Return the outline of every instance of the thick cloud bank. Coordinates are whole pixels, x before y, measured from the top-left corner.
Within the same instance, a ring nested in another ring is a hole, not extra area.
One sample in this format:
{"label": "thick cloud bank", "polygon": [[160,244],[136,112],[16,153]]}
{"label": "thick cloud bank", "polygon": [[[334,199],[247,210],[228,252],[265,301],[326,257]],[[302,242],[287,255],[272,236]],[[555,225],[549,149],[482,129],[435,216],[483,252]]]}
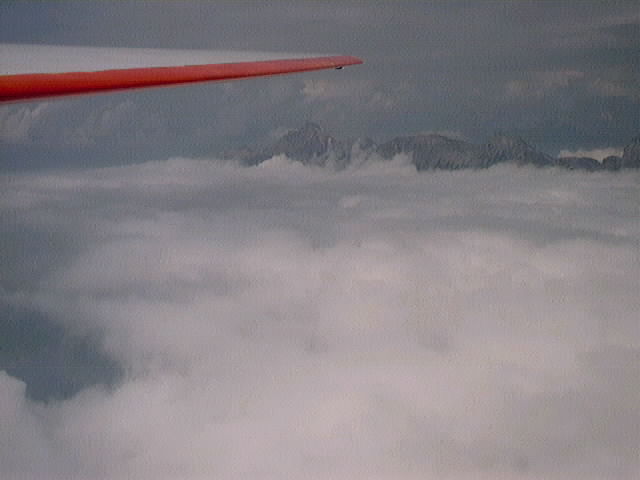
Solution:
{"label": "thick cloud bank", "polygon": [[46,402],[30,397],[22,380],[0,370],[0,477],[4,479],[429,479],[638,479],[640,434],[639,241],[640,176],[636,173],[587,173],[498,166],[486,171],[418,173],[402,159],[333,174],[275,158],[257,167],[245,168],[213,162],[178,159],[128,167],[4,177],[0,205],[5,248],[0,295],[11,308],[38,312],[73,336],[91,338],[123,371],[118,382],[81,388],[75,394]]}

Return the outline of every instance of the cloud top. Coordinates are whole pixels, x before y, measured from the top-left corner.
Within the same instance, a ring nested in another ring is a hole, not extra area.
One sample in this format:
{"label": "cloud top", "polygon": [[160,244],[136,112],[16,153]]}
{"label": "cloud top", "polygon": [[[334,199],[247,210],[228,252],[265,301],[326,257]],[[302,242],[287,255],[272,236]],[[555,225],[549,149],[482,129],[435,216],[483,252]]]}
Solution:
{"label": "cloud top", "polygon": [[[134,166],[70,172],[5,176],[0,213],[15,222],[16,242],[5,245],[12,259],[1,287],[3,303],[39,310],[71,334],[89,335],[126,372],[114,387],[88,387],[65,399],[42,403],[27,396],[22,380],[0,373],[0,475],[7,479],[42,478],[352,478],[406,479],[421,478],[607,478],[630,479],[638,475],[640,340],[637,323],[640,228],[637,223],[638,173],[584,173],[503,166],[480,172],[437,172],[418,175],[405,158],[384,164],[372,163],[338,173],[304,167],[280,156],[251,169],[203,160],[176,159]],[[43,259],[19,248],[21,238],[54,238],[52,231],[66,241],[50,241]]]}

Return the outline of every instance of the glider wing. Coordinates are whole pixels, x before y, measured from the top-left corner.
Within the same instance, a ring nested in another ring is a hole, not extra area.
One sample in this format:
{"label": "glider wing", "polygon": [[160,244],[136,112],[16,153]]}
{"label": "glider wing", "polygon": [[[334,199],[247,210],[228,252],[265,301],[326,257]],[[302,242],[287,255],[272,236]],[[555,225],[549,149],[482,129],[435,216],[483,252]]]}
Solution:
{"label": "glider wing", "polygon": [[147,88],[174,86],[205,82],[219,82],[324,69],[339,69],[343,67],[363,63],[359,58],[351,56],[304,56],[292,54],[276,54],[237,52],[178,51],[142,49],[112,49],[85,47],[70,47],[2,44],[0,48],[0,103],[21,102],[68,96]]}

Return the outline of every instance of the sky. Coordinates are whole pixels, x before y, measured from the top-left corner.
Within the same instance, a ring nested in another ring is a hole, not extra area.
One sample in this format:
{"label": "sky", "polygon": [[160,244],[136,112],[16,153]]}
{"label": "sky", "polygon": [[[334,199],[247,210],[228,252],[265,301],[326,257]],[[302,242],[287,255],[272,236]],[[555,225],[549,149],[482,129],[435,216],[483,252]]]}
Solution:
{"label": "sky", "polygon": [[[145,156],[204,155],[264,143],[276,133],[313,120],[337,136],[355,137],[368,136],[382,142],[398,135],[445,131],[481,143],[497,132],[516,134],[554,156],[562,151],[622,150],[640,130],[640,62],[636,59],[640,44],[640,10],[634,1],[528,2],[412,2],[34,2],[6,2],[0,6],[0,42],[80,45],[84,46],[317,52],[355,55],[365,59],[365,65],[339,72],[321,72],[283,78],[76,99],[71,101],[8,106],[0,109],[1,156],[12,158],[11,168],[28,168],[86,162],[87,153],[99,165],[144,160]],[[105,148],[114,155],[103,158]],[[44,152],[49,159],[38,162]]]}
{"label": "sky", "polygon": [[640,322],[640,171],[594,172],[501,165],[483,170],[417,172],[409,157],[400,154],[388,161],[360,151],[345,170],[308,166],[280,155],[251,168],[234,159],[221,161],[217,152],[266,141],[310,119],[343,137],[368,135],[380,140],[407,133],[447,131],[476,142],[503,128],[518,132],[549,152],[620,149],[638,132],[638,65],[631,53],[638,45],[638,7],[630,2],[407,2],[381,3],[1,2],[0,42],[57,43],[104,47],[213,48],[354,54],[365,59],[365,65],[334,71],[232,83],[0,107],[0,476],[3,480],[270,479],[632,480],[640,477]]}

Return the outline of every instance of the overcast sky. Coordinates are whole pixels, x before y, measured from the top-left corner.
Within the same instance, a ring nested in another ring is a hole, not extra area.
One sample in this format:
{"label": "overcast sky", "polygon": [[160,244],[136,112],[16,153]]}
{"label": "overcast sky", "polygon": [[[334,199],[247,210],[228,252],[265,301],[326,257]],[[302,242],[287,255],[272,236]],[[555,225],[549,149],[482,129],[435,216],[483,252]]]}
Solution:
{"label": "overcast sky", "polygon": [[[0,135],[3,140],[2,154],[25,166],[37,166],[33,154],[40,146],[56,164],[92,150],[93,161],[126,163],[150,153],[163,158],[173,155],[202,155],[266,141],[273,132],[297,127],[307,120],[316,121],[337,136],[371,136],[377,140],[426,131],[448,131],[480,143],[496,132],[517,133],[552,155],[562,150],[621,149],[640,131],[640,32],[640,12],[636,1],[576,2],[316,2],[1,2],[0,41],[126,47],[269,50],[351,54],[362,57],[367,64],[339,72],[331,71],[228,85],[213,85],[58,102],[47,106],[17,105],[0,109]],[[117,158],[100,158],[105,147]]]}
{"label": "overcast sky", "polygon": [[405,480],[634,480],[640,477],[640,274],[640,171],[592,172],[500,165],[484,170],[418,172],[404,154],[386,161],[360,151],[344,171],[308,166],[279,155],[253,168],[217,160],[217,151],[266,140],[312,119],[339,136],[371,135],[380,141],[405,132],[446,131],[479,142],[497,130],[518,132],[545,150],[619,149],[638,133],[638,6],[631,2],[471,2],[246,3],[0,2],[1,42],[50,42],[92,46],[285,50],[359,55],[368,63],[349,69],[235,83],[9,106],[0,108],[0,478],[4,480],[236,479]]}

